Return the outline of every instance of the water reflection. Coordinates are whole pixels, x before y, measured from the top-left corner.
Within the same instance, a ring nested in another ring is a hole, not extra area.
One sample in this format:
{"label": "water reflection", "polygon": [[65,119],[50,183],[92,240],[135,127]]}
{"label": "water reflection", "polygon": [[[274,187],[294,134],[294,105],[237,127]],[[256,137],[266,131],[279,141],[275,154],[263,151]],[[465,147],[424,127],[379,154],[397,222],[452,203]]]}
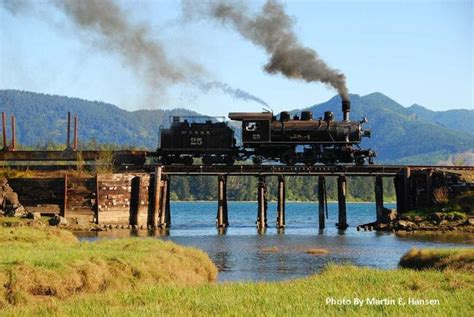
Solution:
{"label": "water reflection", "polygon": [[[356,225],[373,221],[375,214],[375,207],[370,204],[348,204],[348,220],[350,227],[345,231],[339,230],[333,225],[337,220],[337,204],[329,204],[329,218],[326,222],[326,229],[319,229],[318,225],[316,204],[306,203],[287,203],[286,226],[283,230],[276,228],[276,217],[271,221],[276,205],[269,204],[268,228],[256,230],[255,221],[256,203],[241,203],[229,202],[229,217],[230,227],[215,229],[215,217],[216,203],[172,203],[173,223],[172,228],[142,229],[115,229],[99,232],[90,232],[79,235],[83,239],[90,240],[127,237],[131,236],[146,237],[153,237],[199,248],[207,252],[219,269],[219,277],[220,281],[233,280],[277,280],[301,277],[319,271],[329,263],[348,263],[385,269],[396,268],[401,255],[413,247],[423,248],[430,247],[472,247],[474,235],[454,235],[450,234],[432,235],[398,235],[387,233],[356,231]],[[310,249],[327,250],[328,254],[308,254]]]}

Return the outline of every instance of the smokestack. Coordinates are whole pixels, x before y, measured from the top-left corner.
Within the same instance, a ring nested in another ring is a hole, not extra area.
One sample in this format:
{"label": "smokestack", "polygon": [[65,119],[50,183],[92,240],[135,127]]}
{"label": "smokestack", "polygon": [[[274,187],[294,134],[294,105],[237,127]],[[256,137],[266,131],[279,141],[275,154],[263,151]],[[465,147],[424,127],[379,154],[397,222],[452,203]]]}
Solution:
{"label": "smokestack", "polygon": [[349,121],[350,105],[350,101],[348,100],[342,100],[342,107],[343,117],[343,121]]}
{"label": "smokestack", "polygon": [[11,128],[12,132],[12,136],[11,151],[15,151],[16,149],[16,130],[16,120],[14,115],[12,115],[11,118],[11,123],[12,127]]}
{"label": "smokestack", "polygon": [[3,141],[3,150],[7,150],[7,146],[6,131],[6,113],[4,112],[2,112],[2,123]]}
{"label": "smokestack", "polygon": [[74,120],[74,133],[73,146],[73,150],[75,151],[77,150],[78,142],[78,117],[76,113]]}
{"label": "smokestack", "polygon": [[72,113],[68,112],[67,123],[67,149],[71,148],[70,147],[70,132],[71,118],[71,114]]}

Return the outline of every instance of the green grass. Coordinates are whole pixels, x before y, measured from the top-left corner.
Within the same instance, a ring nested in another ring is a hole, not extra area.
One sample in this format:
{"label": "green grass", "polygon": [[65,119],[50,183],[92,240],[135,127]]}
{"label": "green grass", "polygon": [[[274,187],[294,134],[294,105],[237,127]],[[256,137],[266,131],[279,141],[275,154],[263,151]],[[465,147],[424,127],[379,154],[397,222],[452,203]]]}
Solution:
{"label": "green grass", "polygon": [[401,258],[399,265],[404,268],[409,268],[421,270],[427,269],[448,270],[463,270],[474,274],[474,249],[412,249]]}
{"label": "green grass", "polygon": [[[171,286],[144,286],[131,290],[103,293],[92,295],[78,296],[66,301],[47,302],[5,311],[5,315],[12,314],[51,316],[73,315],[78,316],[154,316],[158,315],[173,316],[283,316],[339,316],[343,315],[380,316],[472,316],[474,297],[474,277],[468,273],[450,272],[401,270],[385,271],[349,266],[329,266],[321,274],[302,279],[283,282],[205,284],[195,287]],[[355,306],[327,305],[326,300],[329,296],[337,299],[348,298],[401,298],[408,302],[408,298],[435,299],[440,301],[440,306],[415,306],[411,305],[399,306]]]}
{"label": "green grass", "polygon": [[[212,283],[216,276],[215,267],[204,253],[195,249],[182,247],[155,239],[119,239],[80,244],[69,232],[56,229],[12,228],[0,228],[0,238],[3,242],[0,254],[0,282],[4,285],[0,315],[11,316],[194,316],[288,316],[339,316],[343,315],[380,316],[470,316],[474,310],[474,274],[464,270],[422,270],[400,269],[387,271],[344,265],[329,265],[320,273],[301,279],[279,282],[254,282]],[[325,300],[330,297],[338,299],[394,298],[406,301],[410,298],[439,300],[439,306],[423,306],[405,305],[381,306],[328,305]],[[446,255],[450,251],[440,251]]]}

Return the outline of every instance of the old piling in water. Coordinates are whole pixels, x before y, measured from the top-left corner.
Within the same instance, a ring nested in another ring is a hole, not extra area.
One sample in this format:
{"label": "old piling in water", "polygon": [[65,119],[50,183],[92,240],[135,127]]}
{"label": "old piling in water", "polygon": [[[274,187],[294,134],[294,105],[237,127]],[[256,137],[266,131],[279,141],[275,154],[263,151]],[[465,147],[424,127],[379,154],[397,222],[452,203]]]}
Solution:
{"label": "old piling in water", "polygon": [[227,227],[228,225],[228,213],[227,204],[226,185],[227,177],[224,175],[219,175],[218,178],[218,200],[217,223],[217,227],[220,228]]}
{"label": "old piling in water", "polygon": [[278,192],[277,213],[277,228],[284,228],[285,226],[285,198],[286,194],[285,187],[285,180],[283,176],[279,176],[278,179]]}
{"label": "old piling in water", "polygon": [[148,219],[149,224],[153,227],[157,227],[159,224],[160,211],[161,203],[161,192],[162,166],[157,166],[155,169],[154,181],[153,186],[153,198],[151,201],[152,203],[151,214]]}
{"label": "old piling in water", "polygon": [[258,205],[257,226],[258,228],[262,229],[267,227],[267,207],[266,190],[266,186],[265,177],[263,176],[259,176],[258,185],[258,197],[257,195]]}
{"label": "old piling in water", "polygon": [[11,138],[12,138],[11,142],[11,146],[10,150],[12,151],[16,151],[16,119],[14,115],[12,115],[11,118]]}
{"label": "old piling in water", "polygon": [[397,202],[397,212],[402,213],[408,211],[410,208],[410,182],[411,171],[410,167],[405,167],[396,175],[394,180],[395,184],[396,196]]}
{"label": "old piling in water", "polygon": [[404,211],[408,211],[410,208],[410,198],[409,200],[410,194],[410,187],[409,180],[411,172],[410,168],[409,167],[405,167],[403,170],[403,209]]}
{"label": "old piling in water", "polygon": [[375,189],[374,187],[375,192],[376,212],[376,219],[377,223],[378,223],[382,222],[383,208],[384,208],[383,203],[383,183],[382,176],[376,176],[375,181]]}
{"label": "old piling in water", "polygon": [[71,120],[71,112],[68,112],[67,119],[67,133],[66,148],[69,149],[70,147],[70,136]]}
{"label": "old piling in water", "polygon": [[8,146],[7,145],[6,128],[6,113],[4,112],[2,112],[2,132],[3,146],[3,150],[7,150]]}
{"label": "old piling in water", "polygon": [[337,223],[338,229],[346,229],[348,226],[347,222],[346,209],[346,189],[347,181],[345,176],[339,176],[337,181],[338,185],[338,225]]}
{"label": "old piling in water", "polygon": [[73,150],[76,151],[77,151],[78,147],[78,117],[79,116],[75,115],[74,120],[74,126],[73,143]]}
{"label": "old piling in water", "polygon": [[325,177],[323,176],[319,176],[318,179],[318,194],[319,214],[319,229],[324,229],[325,227],[325,209],[327,204],[325,194],[325,189],[326,191],[325,184]]}
{"label": "old piling in water", "polygon": [[170,178],[169,176],[163,177],[162,175],[162,182],[163,184],[161,192],[161,207],[158,226],[163,227],[161,228],[168,227],[169,227],[171,223],[170,204]]}

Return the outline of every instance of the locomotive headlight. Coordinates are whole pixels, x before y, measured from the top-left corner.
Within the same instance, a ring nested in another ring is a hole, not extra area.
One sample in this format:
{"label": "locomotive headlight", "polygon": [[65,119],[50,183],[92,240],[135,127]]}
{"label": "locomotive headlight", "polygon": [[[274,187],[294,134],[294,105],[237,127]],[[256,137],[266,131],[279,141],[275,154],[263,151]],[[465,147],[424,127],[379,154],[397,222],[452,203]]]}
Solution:
{"label": "locomotive headlight", "polygon": [[362,133],[363,133],[362,136],[365,137],[369,137],[370,139],[371,135],[371,130],[363,130]]}

